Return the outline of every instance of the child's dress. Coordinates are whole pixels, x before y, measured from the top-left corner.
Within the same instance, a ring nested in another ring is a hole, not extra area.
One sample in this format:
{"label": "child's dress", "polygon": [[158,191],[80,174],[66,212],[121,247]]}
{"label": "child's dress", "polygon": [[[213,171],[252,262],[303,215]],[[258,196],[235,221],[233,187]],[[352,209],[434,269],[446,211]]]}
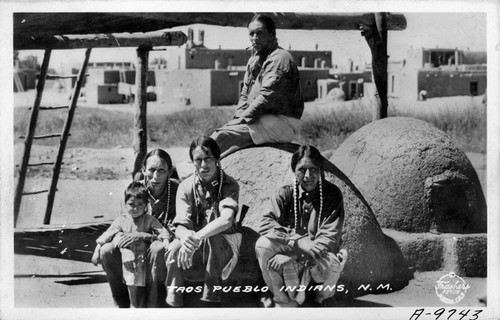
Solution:
{"label": "child's dress", "polygon": [[[140,232],[144,232],[156,235],[159,241],[168,241],[170,238],[170,233],[158,220],[149,214],[145,214],[135,219],[128,214],[125,214],[115,219],[111,226],[95,241],[101,245],[112,241],[116,248],[120,239],[124,237],[126,233]],[[146,286],[146,274],[147,268],[146,259],[146,252],[149,246],[145,241],[138,241],[125,248],[119,248],[121,253],[123,276],[124,281],[127,286]]]}

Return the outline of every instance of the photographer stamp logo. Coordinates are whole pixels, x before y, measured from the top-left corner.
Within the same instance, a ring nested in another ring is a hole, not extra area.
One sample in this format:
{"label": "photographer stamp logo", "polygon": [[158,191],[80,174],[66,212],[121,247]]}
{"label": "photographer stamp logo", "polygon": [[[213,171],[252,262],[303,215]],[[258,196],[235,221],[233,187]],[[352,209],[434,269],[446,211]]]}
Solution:
{"label": "photographer stamp logo", "polygon": [[443,303],[450,304],[455,304],[462,300],[465,296],[466,292],[470,287],[461,277],[457,275],[453,272],[451,272],[441,277],[437,282],[436,280],[436,287],[435,285],[436,294]]}

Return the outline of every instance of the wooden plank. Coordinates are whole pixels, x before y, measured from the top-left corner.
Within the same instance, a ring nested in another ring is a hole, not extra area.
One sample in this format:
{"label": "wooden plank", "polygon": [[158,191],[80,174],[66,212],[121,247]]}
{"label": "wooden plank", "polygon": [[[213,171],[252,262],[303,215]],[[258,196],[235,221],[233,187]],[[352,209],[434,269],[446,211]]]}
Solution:
{"label": "wooden plank", "polygon": [[137,49],[137,56],[138,60],[135,84],[136,83],[135,109],[134,122],[133,145],[135,158],[132,176],[134,178],[136,173],[140,172],[142,165],[142,160],[147,152],[147,76],[149,52],[152,48],[149,46],[142,46]]}
{"label": "wooden plank", "polygon": [[33,139],[45,139],[50,138],[61,137],[61,134],[57,133],[55,134],[48,134],[44,135],[34,136]]}
{"label": "wooden plank", "polygon": [[[54,106],[52,107],[40,107],[40,110],[52,110],[67,109],[70,107],[68,106]],[[30,107],[29,109],[31,109]]]}
{"label": "wooden plank", "polygon": [[30,167],[40,166],[49,165],[53,165],[56,163],[54,162],[42,162],[40,163],[32,163],[27,165]]}
{"label": "wooden plank", "polygon": [[19,34],[14,37],[14,50],[39,49],[70,49],[93,48],[126,47],[137,47],[142,45],[151,46],[179,46],[183,44],[187,41],[187,37],[182,31],[175,31],[171,32],[137,33],[130,34],[126,33],[116,34],[71,34],[59,35]]}
{"label": "wooden plank", "polygon": [[26,138],[24,142],[24,151],[18,177],[14,202],[14,226],[16,225],[19,214],[26,177],[33,139],[35,132],[37,120],[45,83],[47,73],[51,55],[51,50],[45,50],[44,56],[37,85],[37,92],[32,112],[31,113],[29,123],[27,129]]}
{"label": "wooden plank", "polygon": [[24,192],[22,194],[23,196],[28,195],[34,195],[48,192],[50,190],[42,190],[38,191]]}
{"label": "wooden plank", "polygon": [[[77,78],[78,75],[74,74],[76,75],[65,76],[53,75],[48,75],[47,78],[48,79],[52,80],[57,79],[70,79]],[[84,75],[87,76],[89,76],[89,74]]]}
{"label": "wooden plank", "polygon": [[[118,12],[116,13],[14,13],[14,34],[42,35],[67,34],[83,34],[133,32],[146,32],[199,23],[213,25],[237,27],[246,27],[254,12],[228,12],[224,13],[204,12]],[[275,18],[274,19],[278,29],[342,30],[358,30],[360,23],[370,24],[374,18],[372,13],[335,13],[331,12],[313,13],[304,13],[286,12],[284,13],[265,13]],[[403,14],[390,14],[387,18],[387,30],[404,30],[406,26],[406,20]]]}
{"label": "wooden plank", "polygon": [[76,225],[51,226],[29,229],[18,229],[14,230],[14,253],[19,254],[26,254],[78,261],[89,262],[95,247],[95,241],[109,226],[112,222],[103,222],[99,223],[95,222],[92,226],[89,223]]}
{"label": "wooden plank", "polygon": [[85,74],[90,56],[92,48],[88,48],[85,52],[84,61],[80,70],[72,95],[70,106],[68,112],[68,116],[64,125],[60,142],[53,170],[51,185],[49,189],[46,212],[44,218],[44,224],[50,224],[50,220],[56,191],[64,153],[68,139],[71,126],[76,109],[76,105],[79,97],[81,88],[85,79],[86,74]]}
{"label": "wooden plank", "polygon": [[[360,24],[372,24],[374,21],[374,13],[303,13],[287,12],[285,13],[263,13],[272,17],[276,25],[276,29],[283,29],[330,30],[359,30]],[[171,13],[167,14],[163,13],[120,13],[121,16],[128,15],[132,17],[136,17],[154,19],[160,21],[166,21],[171,24],[180,25],[193,24],[197,23],[204,24],[237,27],[246,27],[255,13]],[[389,14],[387,18],[387,26],[388,30],[404,30],[406,27],[406,20],[403,14]],[[113,16],[117,13],[111,13]]]}
{"label": "wooden plank", "polygon": [[[54,134],[50,134],[35,136],[32,137],[32,139],[43,139],[59,137],[62,135],[58,133]],[[26,136],[19,136],[19,139],[26,139]]]}

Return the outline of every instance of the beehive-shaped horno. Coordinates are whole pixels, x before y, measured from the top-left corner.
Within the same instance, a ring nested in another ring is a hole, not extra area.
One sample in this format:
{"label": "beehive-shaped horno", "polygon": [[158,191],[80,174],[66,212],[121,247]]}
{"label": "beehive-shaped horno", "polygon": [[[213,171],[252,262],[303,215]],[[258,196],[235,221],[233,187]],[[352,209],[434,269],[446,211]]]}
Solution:
{"label": "beehive-shaped horno", "polygon": [[465,153],[443,132],[425,121],[402,117],[393,117],[373,122],[359,129],[343,142],[330,158],[331,162],[338,166],[361,191],[369,204],[382,227],[409,232],[426,232],[477,233],[486,231],[486,202],[477,174]]}
{"label": "beehive-shaped horno", "polygon": [[[344,292],[349,296],[358,296],[369,293],[394,291],[398,290],[407,285],[411,275],[400,250],[394,241],[383,234],[379,225],[371,210],[367,208],[347,185],[336,177],[327,174],[327,178],[341,189],[344,197],[345,214],[343,242],[342,247],[348,250],[348,258],[339,282],[345,286]],[[273,147],[255,147],[238,151],[223,159],[222,164],[225,171],[237,180],[240,185],[240,203],[250,206],[243,222],[244,227],[255,229],[260,217],[269,205],[269,199],[279,187],[292,183],[293,176],[290,166],[291,155],[298,146],[290,144]]]}

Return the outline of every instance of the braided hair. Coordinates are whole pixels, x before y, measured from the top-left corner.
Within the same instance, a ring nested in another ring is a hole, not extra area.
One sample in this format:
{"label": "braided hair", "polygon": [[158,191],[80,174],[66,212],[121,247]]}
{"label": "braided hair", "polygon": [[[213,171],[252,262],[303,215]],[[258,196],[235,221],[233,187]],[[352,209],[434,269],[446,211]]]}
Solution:
{"label": "braided hair", "polygon": [[[291,163],[291,169],[295,172],[296,167],[300,160],[304,158],[309,158],[321,171],[319,180],[318,185],[319,185],[320,205],[319,212],[317,216],[317,223],[318,227],[324,220],[321,220],[323,212],[323,181],[324,177],[323,168],[323,157],[317,148],[313,146],[307,145],[301,145],[297,150],[292,156]],[[297,177],[294,180],[293,194],[294,204],[293,211],[294,209],[294,228],[296,231],[298,222],[299,202],[299,195],[298,189],[299,183]]]}

